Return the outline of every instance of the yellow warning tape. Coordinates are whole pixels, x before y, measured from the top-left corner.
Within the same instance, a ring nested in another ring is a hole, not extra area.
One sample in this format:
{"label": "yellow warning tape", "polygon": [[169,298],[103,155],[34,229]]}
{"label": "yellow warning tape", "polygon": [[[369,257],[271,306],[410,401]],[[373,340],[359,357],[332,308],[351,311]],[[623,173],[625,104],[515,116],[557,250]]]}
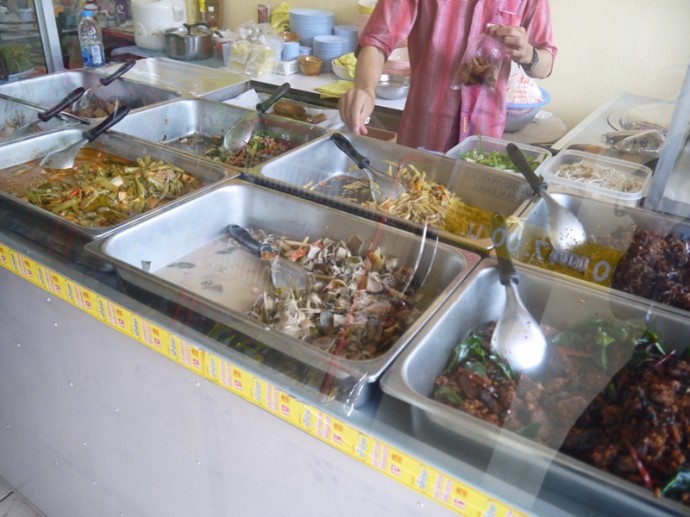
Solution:
{"label": "yellow warning tape", "polygon": [[0,266],[56,296],[131,338],[163,355],[206,379],[256,405],[338,450],[397,481],[412,490],[427,497],[460,515],[484,515],[520,517],[524,515],[503,503],[374,437],[362,432],[346,422],[290,396],[264,380],[246,371],[222,357],[196,346],[192,343],[46,267],[0,242]]}

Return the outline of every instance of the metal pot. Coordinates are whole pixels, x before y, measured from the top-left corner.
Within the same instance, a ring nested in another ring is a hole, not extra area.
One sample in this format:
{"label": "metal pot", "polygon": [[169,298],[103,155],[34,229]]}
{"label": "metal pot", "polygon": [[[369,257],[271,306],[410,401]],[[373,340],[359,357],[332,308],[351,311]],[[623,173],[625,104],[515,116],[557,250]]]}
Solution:
{"label": "metal pot", "polygon": [[167,55],[171,58],[181,60],[201,60],[211,58],[213,53],[213,32],[204,22],[192,24],[183,24],[183,27],[172,28],[165,31],[165,47]]}

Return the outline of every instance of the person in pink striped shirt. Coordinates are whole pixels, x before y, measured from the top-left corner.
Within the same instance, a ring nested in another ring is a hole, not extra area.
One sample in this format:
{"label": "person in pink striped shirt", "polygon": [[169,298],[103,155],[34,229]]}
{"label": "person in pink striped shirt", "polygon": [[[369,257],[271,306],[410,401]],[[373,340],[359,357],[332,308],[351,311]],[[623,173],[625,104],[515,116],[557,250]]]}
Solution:
{"label": "person in pink striped shirt", "polygon": [[[444,152],[453,147],[466,137],[475,134],[500,138],[505,128],[506,85],[510,72],[510,59],[520,64],[530,77],[545,78],[550,75],[557,49],[552,40],[551,14],[548,0],[378,0],[370,17],[359,38],[354,87],[341,97],[339,104],[340,117],[354,134],[368,134],[364,122],[374,109],[375,88],[389,54],[407,38],[411,72],[410,88],[398,131],[398,143],[406,146]],[[504,57],[495,86],[488,88],[482,84],[464,85],[457,89],[451,88],[456,70],[462,61],[469,43],[485,32],[502,45]]]}

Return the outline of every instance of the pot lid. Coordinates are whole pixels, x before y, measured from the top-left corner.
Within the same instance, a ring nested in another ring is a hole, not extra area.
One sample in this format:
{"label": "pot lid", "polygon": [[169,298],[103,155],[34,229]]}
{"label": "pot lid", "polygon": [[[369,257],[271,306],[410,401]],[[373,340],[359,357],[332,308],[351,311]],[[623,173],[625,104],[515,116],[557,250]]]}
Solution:
{"label": "pot lid", "polygon": [[196,37],[211,36],[213,32],[205,23],[201,22],[194,24],[185,24],[181,27],[176,27],[164,30],[166,35],[170,35],[182,37]]}

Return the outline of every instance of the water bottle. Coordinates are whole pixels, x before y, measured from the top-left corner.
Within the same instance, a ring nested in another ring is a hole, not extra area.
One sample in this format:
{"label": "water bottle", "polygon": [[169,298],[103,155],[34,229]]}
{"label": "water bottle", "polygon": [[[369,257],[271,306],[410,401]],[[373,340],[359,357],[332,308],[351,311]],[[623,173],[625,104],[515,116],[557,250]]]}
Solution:
{"label": "water bottle", "polygon": [[78,36],[80,44],[83,63],[84,68],[93,68],[101,66],[105,64],[105,57],[103,44],[101,30],[95,17],[95,11],[86,7],[81,13],[81,19],[78,26]]}

